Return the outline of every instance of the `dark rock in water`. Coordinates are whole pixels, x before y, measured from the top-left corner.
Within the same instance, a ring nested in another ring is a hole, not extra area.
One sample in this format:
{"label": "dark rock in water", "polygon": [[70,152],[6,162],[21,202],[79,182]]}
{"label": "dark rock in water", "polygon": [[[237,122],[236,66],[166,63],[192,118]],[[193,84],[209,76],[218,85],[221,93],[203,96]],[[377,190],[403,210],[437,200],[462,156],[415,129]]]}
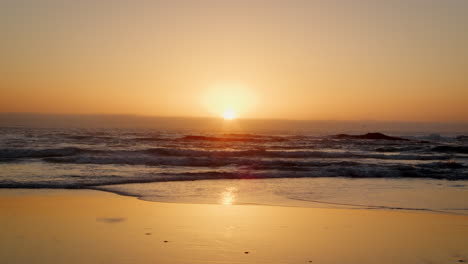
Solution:
{"label": "dark rock in water", "polygon": [[408,141],[410,140],[398,137],[387,136],[387,135],[380,133],[366,133],[368,134],[360,135],[340,134],[333,136],[333,138],[342,139],[359,139],[378,140],[395,140],[404,141]]}
{"label": "dark rock in water", "polygon": [[468,154],[468,146],[437,146],[433,148],[432,147],[432,151],[438,152],[451,153],[455,153]]}
{"label": "dark rock in water", "polygon": [[468,141],[468,136],[464,135],[460,135],[462,136],[458,136],[455,138],[459,141]]}

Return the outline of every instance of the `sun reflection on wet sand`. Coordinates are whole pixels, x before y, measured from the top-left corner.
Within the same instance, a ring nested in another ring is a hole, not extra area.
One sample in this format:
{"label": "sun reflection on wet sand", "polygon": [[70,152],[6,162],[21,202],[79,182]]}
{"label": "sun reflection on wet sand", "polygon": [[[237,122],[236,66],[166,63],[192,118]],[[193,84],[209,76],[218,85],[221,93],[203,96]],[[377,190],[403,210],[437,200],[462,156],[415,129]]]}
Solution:
{"label": "sun reflection on wet sand", "polygon": [[223,205],[231,205],[235,202],[236,196],[236,192],[239,190],[235,187],[227,187],[224,192],[221,193],[221,198],[220,203]]}

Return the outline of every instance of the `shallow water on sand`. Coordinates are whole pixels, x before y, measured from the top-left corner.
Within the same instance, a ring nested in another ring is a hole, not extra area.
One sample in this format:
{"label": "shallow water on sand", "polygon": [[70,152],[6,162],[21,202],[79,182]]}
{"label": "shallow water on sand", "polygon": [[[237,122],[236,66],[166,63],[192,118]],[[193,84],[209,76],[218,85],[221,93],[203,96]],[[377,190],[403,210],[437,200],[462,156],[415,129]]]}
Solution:
{"label": "shallow water on sand", "polygon": [[97,189],[138,197],[144,200],[163,202],[194,203],[223,204],[223,205],[242,204],[277,205],[322,208],[338,208],[394,210],[428,211],[445,213],[464,214],[468,215],[468,181],[458,182],[427,179],[357,179],[335,178],[296,178],[290,179],[214,180],[171,182],[165,182],[138,184],[111,185],[97,187]]}

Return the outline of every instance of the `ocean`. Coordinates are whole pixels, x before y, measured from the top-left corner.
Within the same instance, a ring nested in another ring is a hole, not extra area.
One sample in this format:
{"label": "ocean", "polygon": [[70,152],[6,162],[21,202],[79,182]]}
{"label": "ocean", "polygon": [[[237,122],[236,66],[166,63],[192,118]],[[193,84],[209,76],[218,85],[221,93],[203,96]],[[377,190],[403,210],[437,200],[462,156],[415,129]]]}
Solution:
{"label": "ocean", "polygon": [[459,214],[468,214],[468,140],[456,135],[402,134],[394,135],[402,138],[374,139],[371,134],[361,137],[337,136],[332,134],[260,132],[246,133],[165,130],[142,128],[123,128],[119,129],[3,127],[0,131],[0,188],[65,189],[95,189],[138,197],[143,200],[163,202],[230,204],[256,204],[290,206],[348,208],[360,209],[429,211]]}

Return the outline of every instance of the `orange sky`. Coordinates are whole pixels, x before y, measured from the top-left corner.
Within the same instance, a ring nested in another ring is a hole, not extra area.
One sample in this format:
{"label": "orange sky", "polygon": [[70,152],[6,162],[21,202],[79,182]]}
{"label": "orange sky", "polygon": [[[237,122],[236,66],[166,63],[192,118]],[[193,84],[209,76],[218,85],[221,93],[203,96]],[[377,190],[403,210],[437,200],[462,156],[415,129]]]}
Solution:
{"label": "orange sky", "polygon": [[239,117],[251,118],[361,120],[444,121],[468,121],[468,66],[467,1],[450,0],[374,1],[369,0],[349,1],[270,1],[262,0],[216,1],[212,0],[198,1],[108,1],[9,0],[0,2],[0,15],[2,36],[0,69],[3,73],[0,78],[0,112],[92,113],[135,114],[165,116],[219,116],[228,109],[234,110]]}

